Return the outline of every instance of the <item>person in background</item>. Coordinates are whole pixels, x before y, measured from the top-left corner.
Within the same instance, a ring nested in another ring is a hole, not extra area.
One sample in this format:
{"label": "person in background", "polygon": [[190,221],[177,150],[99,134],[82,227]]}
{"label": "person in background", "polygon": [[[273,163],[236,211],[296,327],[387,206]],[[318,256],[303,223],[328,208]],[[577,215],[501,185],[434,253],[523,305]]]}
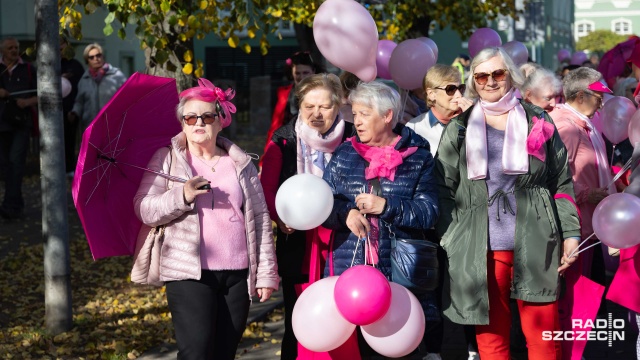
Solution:
{"label": "person in background", "polygon": [[257,292],[261,302],[268,300],[279,283],[271,222],[256,168],[244,150],[217,134],[231,123],[231,114],[236,109],[230,101],[234,90],[223,91],[201,77],[199,86],[180,92],[176,114],[183,130],[171,139],[171,147],[161,148],[154,154],[147,167],[166,174],[172,172],[188,178],[185,184],[174,183],[155,173],[145,172],[134,200],[135,213],[144,225],[139,232],[138,243],[144,242],[152,226],[166,225],[160,260],[160,280],[165,282],[167,299],[173,322],[178,349],[178,359],[234,359],[238,344],[246,327],[251,299]]}
{"label": "person in background", "polygon": [[[553,120],[566,147],[576,195],[576,202],[581,214],[581,235],[583,239],[593,234],[592,219],[597,204],[603,199],[610,194],[616,193],[616,186],[611,182],[613,177],[606,150],[604,139],[591,120],[597,111],[602,108],[604,93],[611,93],[610,89],[600,81],[602,77],[598,71],[585,67],[581,67],[568,73],[563,80],[563,91],[567,102],[558,106],[549,114]],[[578,271],[583,275],[601,284],[605,284],[604,262],[600,247],[596,247],[591,251],[586,251],[581,254],[578,266],[571,271]],[[581,247],[583,248],[598,240],[593,238]]]}
{"label": "person in background", "polygon": [[460,54],[459,56],[455,58],[452,64],[458,71],[460,75],[460,83],[465,83],[467,79],[468,75],[469,65],[470,67],[471,60],[469,56],[465,54]]}
{"label": "person in background", "polygon": [[555,108],[557,95],[562,92],[562,83],[552,71],[543,68],[539,68],[529,74],[520,88],[520,90],[524,101],[540,107],[544,111],[550,112]]}
{"label": "person in background", "polygon": [[110,101],[112,97],[128,78],[117,68],[105,62],[104,52],[101,46],[95,42],[86,46],[83,53],[83,56],[88,67],[82,76],[78,84],[78,92],[72,109],[67,116],[69,122],[79,122],[82,133],[93,120],[103,107]]}
{"label": "person in background", "polygon": [[[558,133],[546,113],[514,96],[514,89],[522,84],[523,78],[520,71],[502,48],[486,48],[479,52],[472,61],[466,96],[477,100],[475,105],[453,119],[445,129],[436,156],[436,177],[438,182],[441,211],[436,227],[448,259],[443,302],[445,316],[455,323],[476,325],[476,336],[481,359],[510,359],[510,338],[511,318],[509,298],[517,299],[522,326],[527,342],[529,359],[558,359],[561,355],[560,341],[543,341],[542,332],[559,329],[558,298],[560,294],[559,277],[577,258],[569,255],[579,245],[580,225],[577,211],[573,203],[573,189],[566,151]],[[536,137],[535,147],[527,147],[527,137]],[[544,211],[553,205],[557,211]]]}
{"label": "person in background", "polygon": [[525,79],[535,71],[542,68],[539,64],[531,62],[527,62],[521,65],[520,66],[520,70]]}
{"label": "person in background", "polygon": [[[634,149],[629,139],[627,138],[615,146],[615,149],[610,141],[603,135],[607,148],[607,158],[612,159],[611,165],[619,167],[623,167],[626,162],[631,158]],[[637,108],[637,104],[633,95],[633,94],[639,82],[633,77],[628,77],[626,78],[619,78],[616,82],[613,88],[613,95],[625,97],[632,101]]]}
{"label": "person in background", "polygon": [[64,129],[65,165],[67,176],[73,177],[76,166],[77,157],[76,153],[77,135],[77,131],[79,126],[77,117],[72,120],[68,117],[73,107],[78,91],[78,84],[85,71],[80,62],[74,58],[74,50],[67,41],[66,37],[60,35],[61,71],[62,77],[68,80],[71,85],[71,92],[62,100]]}
{"label": "person in background", "polygon": [[[467,109],[472,105],[472,101],[463,97],[467,85],[460,83],[460,74],[455,67],[436,63],[426,74],[423,80],[423,89],[429,111],[409,121],[406,125],[429,142],[431,154],[435,157],[442,133],[451,119]],[[427,360],[439,360],[444,332],[444,324],[440,315],[442,305],[441,301],[442,295],[442,276],[445,270],[446,255],[439,246],[438,257],[441,277],[439,286],[422,301],[425,312],[425,316],[427,320],[423,342],[427,355],[422,359]],[[464,326],[469,355],[469,359],[473,360],[477,359],[477,344],[475,338],[475,330],[473,326]],[[440,242],[434,229],[425,230],[427,240],[436,243]]]}
{"label": "person in background", "polygon": [[351,91],[356,88],[360,81],[360,79],[354,74],[343,70],[339,77],[342,85],[343,92],[343,96],[342,105],[340,111],[346,122],[353,123],[353,116],[351,108],[351,105],[348,100],[348,97]]}
{"label": "person in background", "polygon": [[[433,176],[433,161],[428,142],[408,127],[398,128],[399,133],[394,132],[401,113],[400,96],[395,90],[381,82],[360,83],[349,95],[357,135],[338,146],[322,177],[329,185],[334,195],[333,211],[323,225],[334,231],[330,248],[330,261],[326,261],[324,268],[324,277],[341,274],[352,265],[377,264],[379,270],[391,281],[390,237],[391,231],[399,238],[424,239],[424,231],[432,227],[438,216],[438,207],[436,185]],[[363,358],[374,355],[372,349],[363,341],[359,344]],[[386,161],[375,161],[387,157],[393,159],[393,163]]]}
{"label": "person in background", "polygon": [[[5,191],[3,200],[0,206],[0,217],[7,219],[20,219],[24,214],[24,200],[22,194],[22,182],[24,175],[31,131],[33,127],[33,107],[37,105],[38,100],[36,95],[37,83],[36,70],[30,63],[23,61],[20,55],[20,46],[18,40],[12,37],[6,37],[0,41],[0,171],[4,176]],[[11,94],[25,91],[25,93],[18,95]]]}
{"label": "person in background", "polygon": [[[292,229],[280,219],[276,211],[275,202],[277,191],[284,182],[295,175],[308,173],[321,177],[335,149],[352,133],[353,125],[345,121],[340,110],[343,103],[342,83],[335,74],[315,74],[304,79],[296,85],[296,98],[300,100],[300,111],[297,118],[276,130],[267,145],[263,160],[261,177],[267,205],[272,219],[277,225],[276,249],[279,273],[282,278],[282,283],[285,311],[285,328],[281,350],[281,359],[305,359],[309,357],[304,349],[299,348],[292,326],[292,313],[297,300],[302,291],[312,282],[319,280],[322,259],[318,262],[311,262],[311,257],[320,258],[323,250],[326,254],[331,234],[329,230],[321,227],[305,231]],[[311,263],[320,265],[317,269],[310,269]]]}

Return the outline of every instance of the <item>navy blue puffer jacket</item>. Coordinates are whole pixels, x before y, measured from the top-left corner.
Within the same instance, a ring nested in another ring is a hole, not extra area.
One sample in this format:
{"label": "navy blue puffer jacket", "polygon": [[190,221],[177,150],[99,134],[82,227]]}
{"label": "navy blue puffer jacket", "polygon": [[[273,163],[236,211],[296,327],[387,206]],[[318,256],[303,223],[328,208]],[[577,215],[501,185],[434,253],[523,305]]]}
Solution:
{"label": "navy blue puffer jacket", "polygon": [[[428,142],[409,128],[403,127],[400,133],[401,138],[395,147],[396,151],[413,146],[418,148],[416,152],[408,156],[396,170],[394,182],[384,177],[380,179],[382,195],[386,200],[385,210],[380,216],[379,268],[390,280],[390,254],[389,225],[398,238],[426,239],[423,231],[432,227],[438,218],[438,199],[434,169],[434,161],[430,152]],[[369,188],[369,181],[364,178],[364,170],[367,165],[366,160],[358,154],[348,140],[337,148],[322,177],[330,186],[334,195],[333,211],[323,226],[334,230],[334,238],[332,244],[332,261],[327,261],[324,271],[324,277],[329,276],[329,267],[332,262],[334,275],[339,275],[350,267],[357,242],[357,236],[350,231],[346,224],[347,215],[351,209],[356,209],[355,197],[362,192],[365,185]],[[353,265],[364,264],[364,252],[361,242]]]}

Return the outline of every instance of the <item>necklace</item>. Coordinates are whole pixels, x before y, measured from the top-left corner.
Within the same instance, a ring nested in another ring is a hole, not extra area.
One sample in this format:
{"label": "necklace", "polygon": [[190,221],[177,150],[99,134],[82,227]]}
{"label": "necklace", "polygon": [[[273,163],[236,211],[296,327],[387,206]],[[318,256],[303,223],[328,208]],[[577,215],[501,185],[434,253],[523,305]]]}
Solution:
{"label": "necklace", "polygon": [[193,157],[194,157],[203,164],[209,167],[211,167],[210,168],[212,172],[216,172],[215,167],[219,162],[222,156],[221,155],[217,155],[218,157],[217,161],[212,165],[206,162],[198,156],[197,155],[193,155]]}

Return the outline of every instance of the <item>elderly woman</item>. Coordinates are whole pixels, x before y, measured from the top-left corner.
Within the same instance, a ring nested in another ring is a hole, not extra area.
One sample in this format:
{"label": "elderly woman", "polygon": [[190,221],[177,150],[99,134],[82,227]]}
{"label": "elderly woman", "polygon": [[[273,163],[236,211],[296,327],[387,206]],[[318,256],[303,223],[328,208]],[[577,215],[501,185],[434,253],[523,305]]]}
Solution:
{"label": "elderly woman", "polygon": [[339,78],[332,74],[316,74],[302,80],[296,87],[296,96],[299,100],[300,112],[298,118],[276,130],[271,140],[267,145],[263,160],[263,169],[261,177],[267,203],[272,219],[278,224],[276,248],[280,275],[281,275],[285,310],[285,331],[282,343],[281,359],[305,358],[299,351],[291,322],[293,309],[297,299],[303,289],[303,285],[319,279],[320,263],[317,269],[310,269],[310,257],[318,258],[322,247],[326,248],[330,237],[330,232],[322,227],[306,231],[296,231],[280,220],[275,208],[275,199],[278,189],[284,181],[297,174],[309,173],[321,177],[334,151],[352,131],[352,125],[344,121],[339,111],[342,104],[342,85]]}
{"label": "elderly woman", "polygon": [[[393,132],[400,116],[400,97],[396,91],[379,82],[361,83],[349,94],[357,135],[338,147],[323,176],[331,188],[334,195],[333,211],[323,225],[335,231],[331,245],[330,260],[325,263],[324,276],[339,275],[353,265],[376,264],[383,274],[391,279],[390,253],[391,249],[390,230],[399,238],[424,239],[424,231],[431,228],[438,216],[437,190],[433,172],[434,162],[426,140],[407,127],[402,127],[400,134]],[[368,241],[358,244],[359,240],[368,237]]]}
{"label": "elderly woman", "polygon": [[[199,79],[199,86],[181,92],[177,115],[183,130],[171,140],[171,147],[158,150],[149,163],[149,169],[190,178],[183,185],[170,183],[165,178],[152,173],[145,173],[135,199],[135,210],[142,223],[151,227],[165,224],[165,236],[160,263],[160,280],[166,282],[166,294],[174,326],[180,359],[234,359],[237,347],[246,326],[251,297],[257,292],[261,302],[266,301],[277,288],[279,281],[270,218],[256,169],[248,155],[232,142],[218,135],[221,130],[230,124],[235,107],[230,101],[234,90],[223,91],[205,79]],[[141,236],[148,232],[148,228],[142,227]]]}
{"label": "elderly woman", "polygon": [[542,341],[542,331],[556,331],[558,322],[559,273],[564,272],[576,259],[568,255],[578,246],[580,233],[578,214],[573,202],[573,189],[566,150],[549,117],[537,107],[518,100],[514,95],[514,88],[522,83],[522,75],[502,48],[488,48],[479,52],[472,61],[469,86],[466,95],[477,100],[475,105],[451,121],[444,131],[436,158],[436,174],[439,187],[441,213],[436,229],[442,237],[441,245],[447,253],[448,265],[444,299],[444,315],[457,324],[476,324],[477,340],[481,359],[510,359],[509,339],[511,323],[509,298],[517,299],[523,330],[526,337],[530,359],[557,358],[561,355],[559,342]]}
{"label": "elderly woman", "polygon": [[94,43],[86,46],[83,55],[84,59],[88,66],[78,83],[78,92],[72,110],[67,116],[70,122],[80,121],[81,131],[84,131],[99,112],[110,100],[120,87],[123,85],[127,78],[119,69],[105,62],[104,53],[102,47],[98,44]]}
{"label": "elderly woman", "polygon": [[562,83],[554,73],[549,70],[543,68],[539,68],[529,74],[520,88],[521,93],[524,101],[535,105],[548,112],[552,111],[556,105],[556,96],[562,92]]}
{"label": "elderly woman", "polygon": [[[423,81],[423,89],[429,111],[409,121],[406,125],[428,141],[432,155],[435,156],[443,130],[452,118],[469,108],[473,103],[463,96],[467,85],[460,83],[460,72],[455,67],[441,64],[436,64],[427,72]],[[426,360],[439,360],[444,328],[439,313],[441,306],[442,285],[440,286],[427,298],[427,308],[435,311],[427,310],[425,314],[427,321],[425,332],[424,344],[428,354]],[[469,326],[464,328],[470,359],[477,355],[477,347],[475,339],[475,333],[473,327]],[[439,243],[435,230],[424,231],[429,241]],[[439,247],[438,258],[443,274],[445,259],[443,253]]]}

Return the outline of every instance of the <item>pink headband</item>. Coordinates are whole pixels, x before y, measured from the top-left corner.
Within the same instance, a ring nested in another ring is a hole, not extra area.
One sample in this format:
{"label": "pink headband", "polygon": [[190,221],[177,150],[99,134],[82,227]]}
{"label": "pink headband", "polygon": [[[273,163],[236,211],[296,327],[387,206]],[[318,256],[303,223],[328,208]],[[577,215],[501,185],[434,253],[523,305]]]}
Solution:
{"label": "pink headband", "polygon": [[606,85],[599,81],[596,81],[588,86],[588,89],[594,91],[606,93],[613,93]]}
{"label": "pink headband", "polygon": [[215,110],[220,118],[222,127],[224,128],[230,125],[232,119],[230,114],[236,112],[236,106],[229,101],[234,98],[235,92],[231,87],[225,91],[215,86],[213,83],[206,79],[200,78],[198,81],[199,86],[185,90],[179,94],[180,99],[187,98],[199,100],[207,102],[215,102]]}

